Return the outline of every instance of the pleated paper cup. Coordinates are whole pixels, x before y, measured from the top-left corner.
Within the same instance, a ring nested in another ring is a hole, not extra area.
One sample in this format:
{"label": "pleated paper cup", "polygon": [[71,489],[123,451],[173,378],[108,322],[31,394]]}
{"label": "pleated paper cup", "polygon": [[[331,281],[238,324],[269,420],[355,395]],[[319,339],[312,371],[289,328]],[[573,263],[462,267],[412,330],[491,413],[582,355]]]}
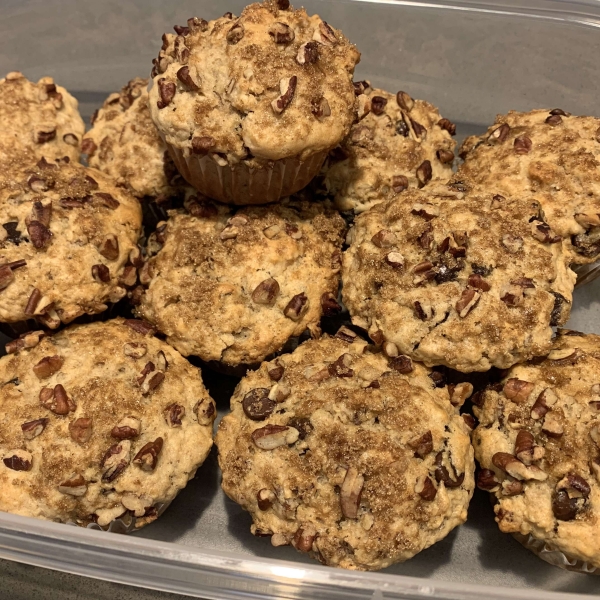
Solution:
{"label": "pleated paper cup", "polygon": [[590,264],[579,265],[575,265],[571,267],[573,271],[577,274],[576,289],[582,286],[590,283],[600,276],[600,261],[595,262]]}

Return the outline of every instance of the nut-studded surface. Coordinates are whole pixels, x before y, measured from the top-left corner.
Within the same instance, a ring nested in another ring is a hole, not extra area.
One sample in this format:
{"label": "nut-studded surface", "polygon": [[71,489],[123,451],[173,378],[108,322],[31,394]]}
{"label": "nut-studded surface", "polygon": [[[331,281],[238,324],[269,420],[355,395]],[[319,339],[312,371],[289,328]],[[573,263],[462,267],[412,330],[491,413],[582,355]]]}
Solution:
{"label": "nut-studded surface", "polygon": [[558,234],[570,240],[574,263],[589,263],[600,257],[600,118],[572,116],[559,109],[548,110],[535,110],[528,113],[510,112],[506,115],[498,115],[495,122],[482,137],[467,137],[460,151],[465,161],[456,176],[457,180],[468,178],[479,184],[483,184],[489,192],[521,195],[525,193],[540,203],[548,223]]}
{"label": "nut-studded surface", "polygon": [[43,77],[36,83],[31,82],[18,72],[12,72],[0,81],[0,121],[2,125],[2,136],[0,136],[0,164],[7,166],[16,157],[33,163],[43,156],[50,160],[67,156],[74,161],[79,160],[79,145],[85,130],[85,125],[78,111],[78,101],[62,87],[56,85],[51,77]]}
{"label": "nut-studded surface", "polygon": [[198,356],[206,361],[221,361],[228,366],[259,362],[282,347],[286,341],[308,329],[316,336],[319,331],[319,322],[324,310],[322,297],[327,294],[337,296],[341,258],[341,246],[345,225],[339,214],[325,203],[311,203],[304,201],[285,202],[267,207],[250,207],[234,211],[193,197],[185,201],[189,211],[172,212],[166,226],[161,230],[159,251],[144,267],[148,277],[141,280],[147,287],[136,310],[138,314],[154,324],[182,354]]}
{"label": "nut-studded surface", "polygon": [[341,338],[326,337],[306,342],[292,353],[279,357],[275,363],[264,363],[240,382],[231,401],[232,412],[222,420],[216,437],[225,493],[252,514],[252,534],[270,536],[272,545],[290,544],[326,564],[359,570],[380,569],[408,559],[445,536],[465,520],[474,485],[473,452],[465,424],[449,401],[448,388],[436,388],[425,366],[412,362],[406,375],[397,370],[397,364],[342,328]]}
{"label": "nut-studded surface", "polygon": [[556,238],[541,220],[539,206],[531,199],[515,199],[484,193],[458,191],[457,187],[439,185],[421,190],[410,190],[358,216],[348,236],[350,244],[343,261],[343,297],[355,324],[367,330],[374,341],[390,343],[401,352],[428,365],[445,365],[464,372],[488,370],[492,366],[504,368],[549,351],[553,325],[563,324],[569,315],[575,276],[568,268],[568,253],[562,240]]}
{"label": "nut-studded surface", "polygon": [[22,167],[0,174],[0,266],[0,275],[5,274],[0,292],[0,322],[17,322],[34,317],[52,329],[83,314],[96,314],[105,311],[108,303],[119,301],[127,292],[120,280],[129,262],[130,252],[134,249],[141,233],[141,209],[138,201],[98,171],[61,160],[50,163],[43,158],[28,168]]}
{"label": "nut-studded surface", "polygon": [[[359,213],[382,201],[401,193],[407,188],[423,187],[430,180],[451,178],[455,144],[450,133],[455,131],[454,125],[442,117],[434,106],[424,100],[414,100],[402,91],[397,95],[369,87],[362,89],[369,82],[361,82],[364,86],[357,88],[359,103],[359,119],[367,109],[366,115],[357,122],[341,145],[331,153],[324,167],[322,174],[327,192],[333,196],[337,207],[343,211],[352,210]],[[426,161],[430,162],[431,172],[427,173]]]}
{"label": "nut-studded surface", "polygon": [[[494,493],[498,501],[495,507],[496,519],[502,532],[530,534],[569,556],[600,567],[599,519],[600,483],[600,337],[561,330],[547,359],[519,365],[510,370],[501,384],[486,391],[473,410],[481,422],[473,435],[476,457],[484,470],[479,475],[477,485]],[[515,388],[522,389],[523,393],[515,395]]]}
{"label": "nut-studded surface", "polygon": [[[137,332],[122,319],[72,327],[44,339],[36,346],[0,359],[0,402],[3,418],[0,434],[0,510],[56,521],[86,525],[93,520],[105,527],[114,519],[136,517],[136,527],[156,519],[156,505],[169,502],[186,484],[207,456],[212,444],[212,426],[216,410],[202,383],[200,373],[170,347],[153,336]],[[40,378],[33,367],[48,356],[58,356],[63,362],[51,376]],[[160,384],[146,392],[144,382],[162,372]],[[126,350],[132,346],[145,349],[144,356],[133,355]],[[67,399],[66,410],[57,410],[62,393]],[[42,403],[53,391],[54,402]],[[26,457],[28,469],[14,470],[22,465]]]}
{"label": "nut-studded surface", "polygon": [[167,150],[150,117],[150,111],[148,103],[147,79],[135,78],[123,87],[120,93],[113,93],[107,98],[95,117],[92,129],[86,133],[82,147],[88,158],[89,166],[99,169],[114,178],[118,185],[128,188],[131,193],[138,197],[148,196],[152,197],[171,196],[177,193],[182,180],[168,154]]}
{"label": "nut-studded surface", "polygon": [[278,9],[275,0],[247,6],[239,18],[228,15],[210,22],[199,18],[189,19],[186,27],[177,27],[179,35],[165,34],[161,51],[155,62],[153,88],[149,91],[152,118],[167,143],[189,154],[211,154],[218,164],[235,164],[243,160],[251,167],[264,167],[268,161],[296,157],[303,160],[334,147],[347,134],[354,118],[355,99],[351,77],[360,54],[340,32],[330,27],[317,16],[309,17],[303,9]]}

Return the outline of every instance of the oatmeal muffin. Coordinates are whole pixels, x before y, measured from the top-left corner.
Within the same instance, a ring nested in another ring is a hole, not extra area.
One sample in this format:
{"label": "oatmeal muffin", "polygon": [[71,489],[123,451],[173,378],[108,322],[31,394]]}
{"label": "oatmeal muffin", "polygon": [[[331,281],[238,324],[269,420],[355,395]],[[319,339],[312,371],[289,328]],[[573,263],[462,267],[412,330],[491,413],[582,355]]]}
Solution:
{"label": "oatmeal muffin", "polygon": [[43,77],[37,83],[29,82],[21,72],[10,72],[4,79],[0,79],[0,121],[2,125],[2,134],[0,138],[0,164],[4,167],[18,156],[24,161],[33,163],[43,157],[51,160],[67,156],[70,160],[79,161],[79,145],[85,130],[85,125],[78,111],[78,101],[63,88],[56,85],[51,77]]}
{"label": "oatmeal muffin", "polygon": [[516,366],[508,372],[502,383],[486,390],[478,400],[474,410],[481,423],[473,433],[475,454],[482,468],[478,475],[478,486],[494,495],[497,501],[495,508],[496,520],[501,531],[516,534],[545,558],[553,558],[554,564],[589,571],[600,567],[600,337],[560,329],[548,358]]}
{"label": "oatmeal muffin", "polygon": [[15,165],[0,174],[0,323],[22,324],[26,320],[35,319],[46,327],[53,329],[84,314],[94,315],[105,311],[109,303],[118,302],[126,293],[126,288],[135,285],[137,276],[134,263],[140,265],[140,254],[137,244],[141,231],[141,209],[138,201],[100,172],[61,159],[52,163],[43,158],[29,168]]}
{"label": "oatmeal muffin", "polygon": [[9,355],[0,359],[0,402],[4,425],[0,432],[0,449],[3,463],[0,467],[0,510],[22,515],[85,526],[93,522],[104,528],[117,520],[133,528],[150,523],[187,483],[207,456],[212,445],[212,426],[217,411],[203,385],[199,372],[171,347],[152,336],[152,329],[142,321],[117,319],[112,321],[70,327],[50,337],[32,333],[8,345]]}
{"label": "oatmeal muffin", "polygon": [[518,196],[514,198],[442,184],[419,190],[409,189],[399,197],[385,202],[358,216],[348,236],[350,246],[343,259],[343,298],[355,324],[367,330],[372,339],[390,355],[405,354],[430,366],[444,365],[463,372],[486,371],[492,367],[504,368],[548,352],[551,346],[552,327],[565,323],[569,316],[575,277],[568,267],[569,257],[565,241],[548,226],[536,201]]}
{"label": "oatmeal muffin", "polygon": [[421,188],[432,180],[440,179],[446,181],[452,176],[455,143],[452,137],[456,131],[456,126],[450,121],[442,117],[434,106],[424,100],[414,100],[403,90],[394,95],[371,87],[368,81],[354,83],[358,99],[360,120],[353,126],[349,135],[330,155],[321,174],[328,194],[332,195],[339,210],[359,213],[382,201],[393,197],[409,188]]}
{"label": "oatmeal muffin", "polygon": [[112,177],[118,186],[127,188],[135,197],[169,197],[177,194],[183,182],[167,152],[166,147],[150,117],[147,88],[149,79],[135,78],[122,88],[121,92],[111,94],[94,116],[92,129],[84,135],[81,151],[87,155],[88,164]]}
{"label": "oatmeal muffin", "polygon": [[231,400],[231,413],[222,420],[216,437],[225,493],[253,516],[252,534],[270,537],[274,546],[289,544],[328,565],[359,570],[377,570],[408,559],[438,541],[467,519],[467,508],[474,489],[474,460],[467,426],[450,401],[448,388],[436,388],[428,369],[404,356],[388,358],[344,327],[335,338],[327,336],[304,343],[294,351],[262,366],[242,379]]}
{"label": "oatmeal muffin", "polygon": [[149,241],[148,253],[151,257],[141,270],[140,281],[146,288],[137,299],[136,313],[155,325],[184,356],[195,355],[206,361],[216,361],[229,366],[258,363],[272,353],[280,350],[288,340],[308,330],[314,335],[320,334],[319,322],[323,314],[332,314],[341,308],[336,302],[341,262],[341,247],[345,225],[339,214],[325,203],[312,203],[305,201],[287,201],[268,207],[249,207],[235,211],[192,196],[186,200],[186,210],[172,211],[167,222],[161,224]]}
{"label": "oatmeal muffin", "polygon": [[528,195],[540,203],[548,225],[559,235],[568,240],[574,263],[589,263],[597,261],[600,256],[600,118],[572,116],[561,109],[540,110],[523,113],[512,111],[505,115],[498,115],[495,122],[483,136],[466,138],[460,153],[465,160],[456,176],[457,181],[465,177],[495,193],[514,195]]}
{"label": "oatmeal muffin", "polygon": [[221,18],[209,22],[198,18],[189,19],[186,27],[175,26],[176,35],[165,34],[159,55],[154,64],[150,103],[151,115],[179,170],[189,183],[208,196],[227,203],[248,205],[273,202],[306,186],[318,172],[328,152],[347,135],[355,117],[355,98],[351,76],[361,55],[341,33],[319,18],[292,8],[287,0],[267,0],[246,7],[238,19],[228,12]]}

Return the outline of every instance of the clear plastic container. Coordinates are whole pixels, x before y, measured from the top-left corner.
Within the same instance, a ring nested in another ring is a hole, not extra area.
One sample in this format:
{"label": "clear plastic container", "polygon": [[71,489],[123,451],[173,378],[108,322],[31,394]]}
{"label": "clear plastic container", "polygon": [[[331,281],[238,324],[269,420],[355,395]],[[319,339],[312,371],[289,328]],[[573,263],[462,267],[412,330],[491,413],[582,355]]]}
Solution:
{"label": "clear plastic container", "polygon": [[[158,521],[137,534],[128,536],[88,530],[0,513],[0,557],[87,576],[211,599],[312,598],[389,600],[394,598],[495,599],[569,598],[598,592],[598,579],[550,567],[497,529],[487,495],[478,492],[472,502],[468,523],[410,561],[378,573],[347,572],[318,566],[290,548],[272,548],[267,540],[250,536],[250,517],[222,494],[214,452],[195,478]],[[547,0],[488,2],[433,3],[351,0],[306,0],[305,7],[343,30],[359,47],[364,55],[356,75],[392,91],[401,89],[439,105],[443,115],[458,123],[460,137],[482,131],[497,115],[512,108],[560,107],[575,114],[599,114],[600,80],[600,4],[594,1],[564,2]],[[82,113],[88,117],[109,93],[117,90],[132,76],[148,74],[163,32],[193,16],[213,18],[228,10],[240,12],[243,1],[181,0],[172,4],[161,0],[94,0],[3,0],[0,22],[0,73],[21,69],[31,80],[49,74],[80,98]],[[570,327],[600,334],[600,279],[578,290]],[[222,412],[226,410],[232,386],[207,375]]]}

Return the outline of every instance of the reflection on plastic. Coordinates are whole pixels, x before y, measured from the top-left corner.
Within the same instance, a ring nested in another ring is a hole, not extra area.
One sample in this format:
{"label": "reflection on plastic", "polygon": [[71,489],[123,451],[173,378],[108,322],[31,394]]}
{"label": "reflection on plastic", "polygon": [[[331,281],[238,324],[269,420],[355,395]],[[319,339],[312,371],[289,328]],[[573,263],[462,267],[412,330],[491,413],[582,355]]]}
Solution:
{"label": "reflection on plastic", "polygon": [[292,579],[303,579],[306,573],[305,570],[287,567],[271,566],[270,570],[273,575],[279,576]]}

